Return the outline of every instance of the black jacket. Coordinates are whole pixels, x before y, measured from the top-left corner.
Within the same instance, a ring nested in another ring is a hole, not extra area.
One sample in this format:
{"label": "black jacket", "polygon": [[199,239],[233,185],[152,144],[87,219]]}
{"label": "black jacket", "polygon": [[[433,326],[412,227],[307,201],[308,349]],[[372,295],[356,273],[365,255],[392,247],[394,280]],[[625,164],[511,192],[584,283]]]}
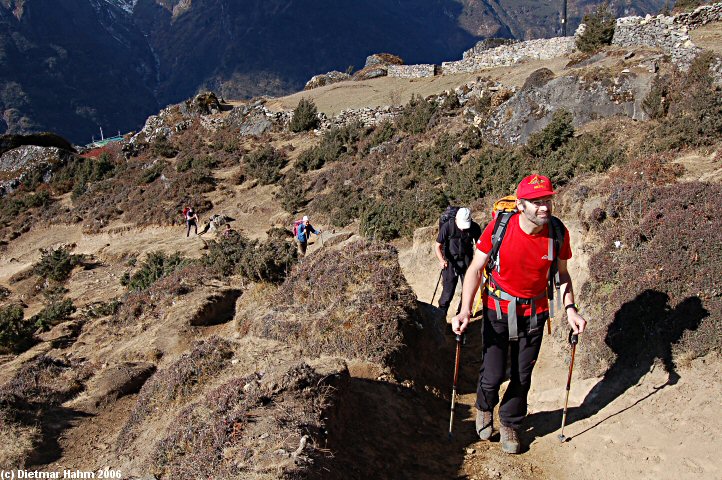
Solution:
{"label": "black jacket", "polygon": [[457,227],[453,218],[442,225],[437,236],[437,242],[443,245],[444,256],[450,264],[463,271],[469,266],[473,258],[476,243],[481,235],[481,227],[476,222],[472,221],[469,229],[462,230]]}

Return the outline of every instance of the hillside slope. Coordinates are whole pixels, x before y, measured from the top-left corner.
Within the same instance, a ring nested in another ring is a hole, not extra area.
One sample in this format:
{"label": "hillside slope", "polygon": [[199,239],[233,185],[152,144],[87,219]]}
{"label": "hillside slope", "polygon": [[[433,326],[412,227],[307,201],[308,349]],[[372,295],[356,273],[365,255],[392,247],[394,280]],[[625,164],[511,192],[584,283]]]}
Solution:
{"label": "hillside slope", "polygon": [[[301,94],[254,103],[243,102],[195,112],[211,95],[163,110],[131,144],[86,153],[32,175],[2,201],[0,281],[4,322],[18,328],[38,322],[28,333],[34,345],[5,344],[0,373],[0,417],[7,440],[0,447],[0,467],[44,470],[118,468],[124,478],[197,478],[199,473],[217,478],[543,478],[718,478],[720,379],[720,232],[715,227],[716,200],[722,192],[721,132],[702,120],[722,118],[717,87],[707,82],[708,63],[682,77],[663,60],[656,81],[668,77],[670,114],[644,122],[620,115],[590,121],[548,112],[528,121],[536,126],[525,146],[494,145],[493,126],[482,123],[513,107],[516,94],[538,91],[557,77],[617,86],[625,68],[650,86],[652,73],[638,65],[660,56],[656,50],[608,48],[592,59],[562,58],[456,76],[337,84],[304,93],[329,115],[353,107],[397,104],[396,118],[365,127],[351,121],[332,128],[291,134],[284,121]],[[431,300],[438,275],[432,247],[443,201],[472,205],[477,222],[488,222],[490,201],[508,192],[531,169],[552,175],[559,190],[556,212],[569,228],[574,255],[570,263],[581,305],[591,324],[578,346],[564,444],[558,441],[568,356],[564,318],[555,319],[534,375],[523,455],[502,455],[497,440],[479,442],[473,431],[475,381],[481,361],[477,318],[462,350],[459,398],[452,442],[447,439],[455,342]],[[204,222],[213,214],[227,215],[236,233],[187,234],[178,213],[192,202]],[[287,231],[293,219],[307,212],[322,235],[313,239],[308,256],[299,262]],[[598,101],[608,100],[606,89],[595,89]],[[64,299],[79,310],[60,312]],[[690,144],[671,143],[681,131]],[[24,315],[11,323],[13,306]],[[694,118],[699,130],[683,130]],[[693,117],[699,106],[707,116]],[[15,338],[8,328],[1,339]]]}

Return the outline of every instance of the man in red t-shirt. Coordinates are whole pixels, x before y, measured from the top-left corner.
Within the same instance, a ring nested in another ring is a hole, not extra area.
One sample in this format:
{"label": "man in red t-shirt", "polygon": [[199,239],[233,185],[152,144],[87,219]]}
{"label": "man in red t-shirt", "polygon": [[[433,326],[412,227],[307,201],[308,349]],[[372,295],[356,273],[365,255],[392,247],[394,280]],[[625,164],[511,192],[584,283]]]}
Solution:
{"label": "man in red t-shirt", "polygon": [[[552,217],[552,198],[555,193],[549,179],[541,175],[532,175],[523,179],[517,189],[517,208],[519,212],[510,218],[498,254],[484,300],[483,341],[483,360],[478,382],[476,430],[481,439],[489,440],[493,432],[493,409],[499,402],[499,390],[505,376],[507,354],[510,349],[511,367],[510,382],[499,407],[501,444],[503,452],[517,454],[522,450],[517,431],[527,413],[527,397],[531,382],[531,374],[539,353],[543,334],[543,326],[549,316],[549,308],[546,292],[550,269],[555,252],[553,248],[549,225]],[[452,328],[456,334],[461,334],[468,327],[473,300],[481,282],[481,275],[492,251],[493,221],[485,229],[477,244],[477,251],[467,272],[462,291],[462,310],[452,320]],[[561,295],[569,323],[575,334],[583,332],[587,321],[576,311],[572,281],[567,268],[567,261],[572,256],[568,231],[564,227],[565,234],[557,259]]]}

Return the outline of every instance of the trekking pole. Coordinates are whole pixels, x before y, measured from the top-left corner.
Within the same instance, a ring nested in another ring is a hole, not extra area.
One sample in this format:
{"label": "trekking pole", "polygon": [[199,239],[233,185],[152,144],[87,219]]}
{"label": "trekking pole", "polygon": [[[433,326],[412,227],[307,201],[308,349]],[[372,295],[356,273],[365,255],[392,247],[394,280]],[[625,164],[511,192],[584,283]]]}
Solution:
{"label": "trekking pole", "polygon": [[456,335],[456,344],[455,363],[452,394],[451,403],[450,422],[449,426],[448,439],[451,440],[452,438],[452,433],[454,416],[456,399],[457,386],[459,367],[460,360],[461,346],[463,342],[463,334],[461,335]]}
{"label": "trekking pole", "polygon": [[569,342],[571,345],[571,358],[566,387],[566,397],[564,406],[563,413],[561,428],[561,432],[558,437],[560,442],[564,442],[568,439],[564,436],[563,431],[565,426],[567,414],[568,400],[569,399],[570,387],[574,362],[576,346],[578,342],[578,334],[574,334],[572,329],[570,330],[569,337]]}
{"label": "trekking pole", "polygon": [[431,299],[430,305],[433,305],[433,301],[435,297],[436,293],[442,277],[442,274],[443,270],[441,270],[437,282],[436,286]]}

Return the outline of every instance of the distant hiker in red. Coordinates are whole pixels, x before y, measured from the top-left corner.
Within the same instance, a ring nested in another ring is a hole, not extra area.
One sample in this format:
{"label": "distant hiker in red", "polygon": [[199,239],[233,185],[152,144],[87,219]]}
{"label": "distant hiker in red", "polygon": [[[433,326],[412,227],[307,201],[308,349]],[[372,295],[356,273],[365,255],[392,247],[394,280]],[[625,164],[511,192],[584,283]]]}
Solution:
{"label": "distant hiker in red", "polygon": [[[571,278],[567,268],[567,261],[572,255],[568,231],[552,213],[554,191],[548,178],[541,175],[532,175],[523,179],[517,188],[516,213],[501,214],[487,226],[477,244],[477,250],[464,280],[461,312],[452,319],[452,330],[459,335],[468,327],[474,298],[482,279],[481,275],[488,263],[491,277],[484,293],[483,340],[483,361],[479,376],[476,403],[476,432],[482,440],[489,440],[493,432],[493,410],[499,402],[499,389],[505,378],[507,354],[510,350],[511,365],[510,382],[499,407],[501,446],[504,453],[520,454],[521,448],[518,432],[527,413],[527,398],[531,383],[531,375],[539,353],[545,324],[550,310],[547,292],[548,281],[553,275],[560,290],[569,325],[575,333],[583,333],[587,321],[577,312]],[[508,222],[499,242],[495,245],[492,236],[503,217]],[[554,231],[564,232],[555,238]],[[556,266],[558,277],[553,274]]]}
{"label": "distant hiker in red", "polygon": [[194,232],[197,236],[198,232],[198,227],[199,219],[193,207],[187,206],[184,210],[184,214],[187,227],[187,237],[189,237],[191,226],[195,227],[194,228]]}
{"label": "distant hiker in red", "polygon": [[294,232],[298,247],[299,255],[305,256],[308,242],[311,233],[318,235],[320,235],[321,231],[314,228],[310,223],[308,216],[304,216],[301,221],[294,224]]}

